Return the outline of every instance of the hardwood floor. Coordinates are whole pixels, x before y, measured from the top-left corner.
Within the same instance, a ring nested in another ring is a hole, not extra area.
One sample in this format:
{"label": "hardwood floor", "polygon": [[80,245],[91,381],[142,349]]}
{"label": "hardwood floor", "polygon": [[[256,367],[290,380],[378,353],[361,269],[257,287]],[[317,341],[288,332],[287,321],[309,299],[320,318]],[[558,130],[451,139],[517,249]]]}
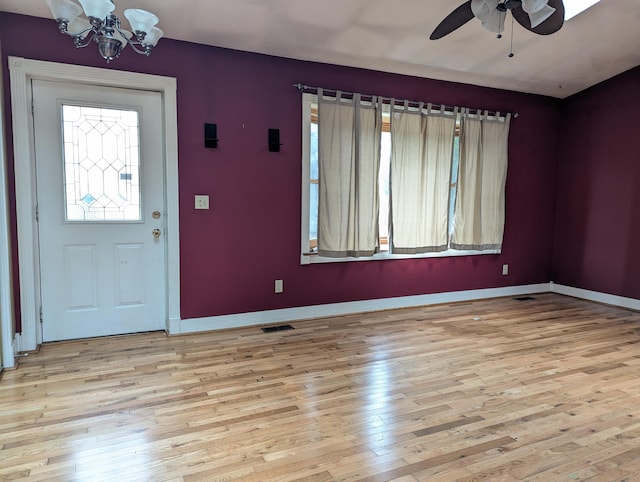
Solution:
{"label": "hardwood floor", "polygon": [[353,481],[478,480],[507,481],[640,480],[640,313],[551,294],[540,294],[529,300],[501,299],[381,312],[292,323],[296,330],[263,333],[257,328],[172,337],[156,333],[47,344],[38,353],[22,358],[18,370],[4,372],[0,381],[0,480],[144,480]]}

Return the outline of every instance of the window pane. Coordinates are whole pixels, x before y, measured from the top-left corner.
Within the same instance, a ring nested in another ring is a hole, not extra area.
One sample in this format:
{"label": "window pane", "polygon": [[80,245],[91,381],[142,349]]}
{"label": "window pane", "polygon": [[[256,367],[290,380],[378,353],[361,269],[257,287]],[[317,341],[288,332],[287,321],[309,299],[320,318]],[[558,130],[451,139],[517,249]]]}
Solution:
{"label": "window pane", "polygon": [[309,224],[309,240],[317,240],[318,222],[318,198],[319,184],[310,184],[310,201]]}
{"label": "window pane", "polygon": [[317,245],[318,215],[319,191],[318,178],[319,174],[318,165],[318,124],[312,122],[310,125],[310,182],[309,225],[309,232],[310,250],[313,250]]}
{"label": "window pane", "polygon": [[[389,185],[391,146],[391,137],[390,132],[382,132],[381,137],[380,165],[379,182],[379,235],[381,239],[388,239],[389,215]],[[388,243],[380,243],[380,250],[384,251],[388,250]]]}
{"label": "window pane", "polygon": [[310,128],[310,178],[317,180],[319,176],[318,171],[318,125],[314,123],[311,123]]}
{"label": "window pane", "polygon": [[64,173],[66,208],[64,217],[68,221],[141,221],[141,213],[139,138],[139,120],[137,111],[72,105],[62,105],[62,112],[64,156]]}
{"label": "window pane", "polygon": [[452,234],[454,225],[455,205],[457,190],[457,184],[459,168],[459,137],[457,134],[454,139],[452,164],[451,185],[450,191],[449,212],[449,235]]}
{"label": "window pane", "polygon": [[452,169],[451,184],[457,184],[459,165],[459,152],[460,148],[459,141],[459,136],[455,136],[454,139],[453,152]]}

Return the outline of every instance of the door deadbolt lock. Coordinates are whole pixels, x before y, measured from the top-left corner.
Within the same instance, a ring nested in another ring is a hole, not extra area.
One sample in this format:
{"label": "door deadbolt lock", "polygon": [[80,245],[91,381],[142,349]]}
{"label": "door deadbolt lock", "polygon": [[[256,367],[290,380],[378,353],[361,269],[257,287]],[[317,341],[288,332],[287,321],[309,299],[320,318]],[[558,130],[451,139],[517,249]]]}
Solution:
{"label": "door deadbolt lock", "polygon": [[159,238],[161,234],[161,230],[157,228],[155,229],[153,229],[152,234],[154,239],[158,239]]}
{"label": "door deadbolt lock", "polygon": [[152,216],[155,219],[159,219],[161,217],[161,213],[158,211],[153,211]]}

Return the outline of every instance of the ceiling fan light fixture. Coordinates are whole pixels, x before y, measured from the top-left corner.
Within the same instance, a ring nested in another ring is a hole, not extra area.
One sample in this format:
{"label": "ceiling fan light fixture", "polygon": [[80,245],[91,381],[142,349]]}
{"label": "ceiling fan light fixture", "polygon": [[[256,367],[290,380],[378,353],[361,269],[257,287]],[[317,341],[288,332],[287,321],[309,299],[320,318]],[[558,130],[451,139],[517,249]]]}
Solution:
{"label": "ceiling fan light fixture", "polygon": [[[564,22],[565,7],[562,0],[466,0],[441,21],[430,35],[430,40],[437,40],[451,33],[473,19],[479,19],[484,28],[497,33],[499,39],[504,29],[505,18],[509,11],[512,16],[512,20],[528,31],[540,35],[550,35],[560,30]],[[595,2],[599,0],[583,0]]]}
{"label": "ceiling fan light fixture", "polygon": [[525,12],[530,14],[537,12],[541,10],[548,5],[548,0],[522,0],[522,8]]}
{"label": "ceiling fan light fixture", "polygon": [[531,28],[535,28],[549,18],[556,10],[555,8],[545,5],[543,8],[535,12],[529,13],[529,17],[531,24]]}
{"label": "ceiling fan light fixture", "polygon": [[482,21],[488,20],[492,14],[497,8],[500,0],[471,0],[470,6],[474,16]]}
{"label": "ceiling fan light fixture", "polygon": [[496,10],[491,16],[488,20],[482,21],[482,26],[487,30],[494,33],[501,34],[504,30],[504,26],[506,15],[505,13]]}
{"label": "ceiling fan light fixture", "polygon": [[479,19],[486,30],[500,34],[504,29],[504,23],[506,15],[504,11],[502,11],[497,7],[500,5],[499,0],[471,0],[471,9],[475,17]]}

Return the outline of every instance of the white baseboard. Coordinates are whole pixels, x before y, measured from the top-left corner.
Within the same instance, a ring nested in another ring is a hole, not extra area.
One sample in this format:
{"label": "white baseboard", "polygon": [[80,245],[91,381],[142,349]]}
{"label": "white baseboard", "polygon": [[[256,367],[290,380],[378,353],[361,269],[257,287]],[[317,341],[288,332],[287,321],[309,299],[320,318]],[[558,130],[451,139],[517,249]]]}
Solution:
{"label": "white baseboard", "polygon": [[[527,295],[538,293],[551,292],[629,309],[640,311],[640,300],[567,286],[550,282],[545,283],[517,286],[430,294],[349,302],[291,308],[187,319],[172,318],[168,320],[167,330],[170,335],[174,335],[261,325],[345,315],[391,309],[406,308],[464,301],[469,301],[502,297]],[[13,356],[4,356],[4,368],[11,368],[15,366],[15,359],[23,350],[21,334],[14,335],[11,345]]]}
{"label": "white baseboard", "polygon": [[340,316],[358,313],[390,309],[404,308],[437,304],[511,296],[515,296],[552,291],[549,283],[528,285],[452,292],[400,297],[328,304],[255,312],[186,319],[178,321],[172,320],[169,326],[169,334],[173,335],[260,325],[335,316]]}
{"label": "white baseboard", "polygon": [[566,286],[550,282],[550,291],[556,293],[583,299],[634,310],[640,311],[640,300],[599,292]]}

